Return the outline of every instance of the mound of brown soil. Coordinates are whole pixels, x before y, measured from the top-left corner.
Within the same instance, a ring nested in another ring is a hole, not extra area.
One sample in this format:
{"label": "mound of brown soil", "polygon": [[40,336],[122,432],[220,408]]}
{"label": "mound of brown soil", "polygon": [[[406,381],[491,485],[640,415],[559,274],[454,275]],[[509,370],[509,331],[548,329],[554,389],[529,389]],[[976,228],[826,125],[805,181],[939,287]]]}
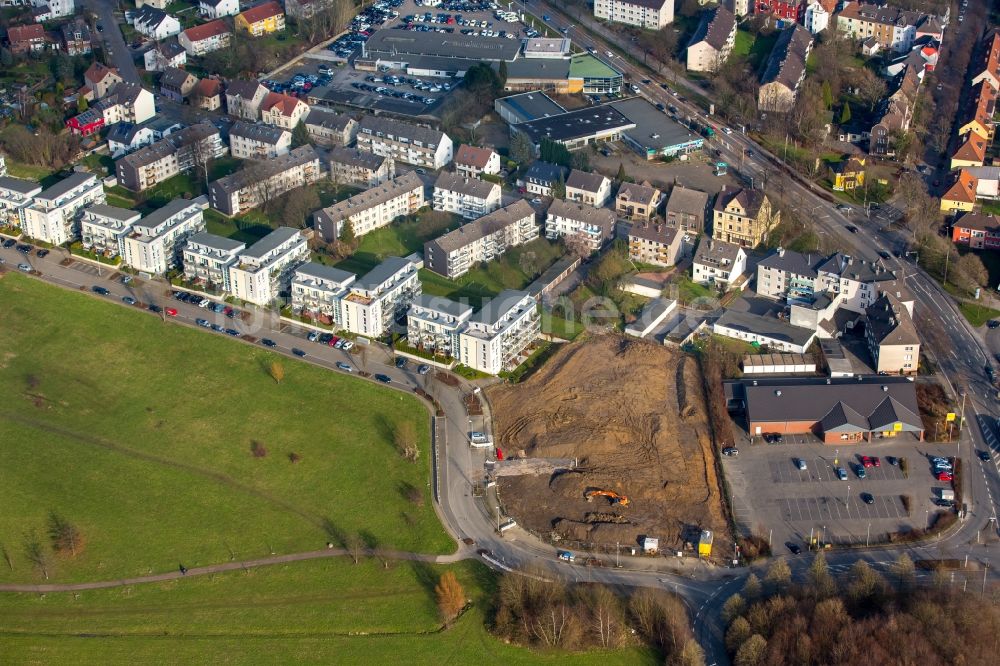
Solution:
{"label": "mound of brown soil", "polygon": [[[640,340],[610,335],[566,345],[523,385],[494,387],[489,392],[498,446],[508,452],[520,451],[532,458],[577,458],[578,469],[551,477],[505,477],[500,480],[501,497],[509,513],[522,524],[544,535],[552,532],[569,541],[605,543],[633,543],[643,535],[659,537],[663,549],[680,548],[685,536],[703,529],[715,530],[717,545],[725,530],[721,495],[715,467],[699,371],[694,360],[674,350]],[[587,490],[607,489],[629,497],[630,506],[613,505],[605,496],[585,500]],[[598,513],[622,515],[627,522],[595,521],[587,516]]]}

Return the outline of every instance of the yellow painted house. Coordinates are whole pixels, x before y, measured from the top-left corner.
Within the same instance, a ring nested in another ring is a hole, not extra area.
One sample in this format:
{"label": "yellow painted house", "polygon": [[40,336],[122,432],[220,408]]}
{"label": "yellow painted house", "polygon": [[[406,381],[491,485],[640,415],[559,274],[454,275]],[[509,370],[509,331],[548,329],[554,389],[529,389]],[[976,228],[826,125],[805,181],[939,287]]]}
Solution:
{"label": "yellow painted house", "polygon": [[836,164],[831,168],[833,177],[832,189],[836,191],[851,191],[857,188],[864,186],[865,172],[865,158],[861,157],[852,157],[842,162]]}
{"label": "yellow painted house", "polygon": [[279,2],[269,1],[251,8],[235,16],[235,27],[257,37],[283,30],[285,26],[285,14]]}
{"label": "yellow painted house", "polygon": [[969,171],[963,169],[950,189],[941,198],[941,211],[946,212],[972,212],[975,206],[978,181]]}

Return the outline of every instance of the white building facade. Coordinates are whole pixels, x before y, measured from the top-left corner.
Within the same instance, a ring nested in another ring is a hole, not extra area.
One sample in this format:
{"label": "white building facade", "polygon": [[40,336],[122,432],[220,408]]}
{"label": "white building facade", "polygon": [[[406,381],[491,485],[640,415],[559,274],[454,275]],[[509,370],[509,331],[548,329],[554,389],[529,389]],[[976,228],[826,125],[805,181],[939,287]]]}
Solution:
{"label": "white building facade", "polygon": [[280,227],[239,254],[238,263],[230,268],[229,274],[230,291],[236,298],[262,306],[267,306],[277,299],[282,291],[288,290],[295,267],[309,259],[309,250],[306,237],[297,230],[289,227]]}
{"label": "white building facade", "polygon": [[79,218],[83,209],[93,204],[105,203],[106,199],[103,186],[92,173],[77,172],[36,195],[31,205],[24,209],[24,218],[23,229],[26,236],[55,245],[61,245],[79,238]]}
{"label": "white building facade", "polygon": [[209,207],[207,197],[203,195],[193,200],[183,199],[174,199],[162,208],[156,210],[132,225],[130,232],[124,237],[122,256],[125,264],[139,271],[160,276],[181,263],[181,249],[187,238],[205,230],[203,211]]}
{"label": "white building facade", "polygon": [[540,334],[540,320],[537,303],[529,293],[521,291],[506,290],[484,304],[483,308],[473,317],[459,334],[459,353],[457,359],[466,366],[488,374],[495,375],[516,365],[521,354]]}
{"label": "white building facade", "polygon": [[652,30],[657,30],[671,23],[674,18],[674,0],[594,0],[594,17],[616,23],[620,23]]}

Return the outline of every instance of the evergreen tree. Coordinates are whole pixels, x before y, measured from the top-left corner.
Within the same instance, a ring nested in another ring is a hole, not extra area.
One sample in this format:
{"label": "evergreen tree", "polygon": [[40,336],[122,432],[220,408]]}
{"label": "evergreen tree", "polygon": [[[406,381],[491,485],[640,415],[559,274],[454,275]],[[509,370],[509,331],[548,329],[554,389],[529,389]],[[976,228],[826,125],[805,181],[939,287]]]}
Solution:
{"label": "evergreen tree", "polygon": [[78,113],[82,113],[88,110],[89,104],[86,98],[82,94],[78,96],[77,103],[77,109]]}
{"label": "evergreen tree", "polygon": [[561,173],[558,182],[553,185],[552,190],[552,194],[554,198],[565,198],[566,194],[566,190],[564,178]]}
{"label": "evergreen tree", "polygon": [[519,164],[523,164],[531,160],[534,155],[534,147],[529,138],[522,132],[516,132],[512,138],[509,150],[509,155],[510,159]]}
{"label": "evergreen tree", "polygon": [[506,61],[501,60],[498,73],[501,87],[505,86],[508,76],[508,69]]}
{"label": "evergreen tree", "polygon": [[348,219],[344,221],[340,236],[340,240],[345,244],[351,246],[355,242],[356,238],[352,221]]}
{"label": "evergreen tree", "polygon": [[298,124],[295,127],[292,134],[292,148],[297,148],[309,143],[309,134],[307,129],[303,120],[299,120]]}
{"label": "evergreen tree", "polygon": [[828,110],[832,108],[833,102],[833,98],[832,91],[830,85],[828,81],[824,81],[822,85],[822,95],[824,106]]}
{"label": "evergreen tree", "polygon": [[625,182],[627,175],[623,163],[620,163],[619,168],[616,175],[616,180],[620,183]]}
{"label": "evergreen tree", "polygon": [[843,125],[847,124],[851,119],[851,112],[849,103],[845,102],[843,105],[839,121],[840,124]]}

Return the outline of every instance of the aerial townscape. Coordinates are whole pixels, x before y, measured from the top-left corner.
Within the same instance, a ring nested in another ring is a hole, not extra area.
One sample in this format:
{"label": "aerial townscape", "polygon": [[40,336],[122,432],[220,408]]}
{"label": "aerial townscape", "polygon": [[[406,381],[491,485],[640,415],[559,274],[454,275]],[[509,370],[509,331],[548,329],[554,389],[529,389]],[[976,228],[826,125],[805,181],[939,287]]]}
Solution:
{"label": "aerial townscape", "polygon": [[1000,336],[1000,4],[983,0],[328,0],[3,0],[0,4],[0,653],[3,664],[272,663],[805,665],[996,664],[1000,617]]}

